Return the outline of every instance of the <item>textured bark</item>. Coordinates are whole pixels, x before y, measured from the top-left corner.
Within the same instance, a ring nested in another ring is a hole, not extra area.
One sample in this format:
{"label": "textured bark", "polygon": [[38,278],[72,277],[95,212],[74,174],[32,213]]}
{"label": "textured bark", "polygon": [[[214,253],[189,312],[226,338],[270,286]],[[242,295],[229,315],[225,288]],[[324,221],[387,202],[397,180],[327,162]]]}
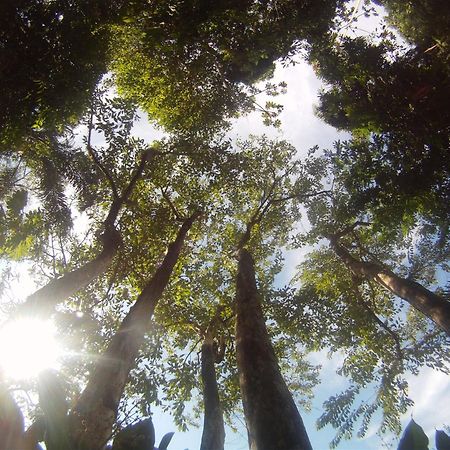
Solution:
{"label": "textured bark", "polygon": [[212,331],[208,331],[203,342],[201,352],[201,375],[203,386],[204,414],[204,423],[200,450],[224,450],[225,433],[222,409],[220,403],[215,368],[215,355]]}
{"label": "textured bark", "polygon": [[185,238],[194,221],[200,215],[197,213],[184,221],[174,242],[169,245],[165,258],[152,277],[121,324],[118,331],[113,337],[107,349],[97,362],[86,386],[69,418],[69,426],[75,450],[99,450],[105,445],[111,434],[112,427],[116,419],[118,405],[126,384],[129,373],[133,366],[158,301],[162,294],[177,261]]}
{"label": "textured bark", "polygon": [[253,259],[247,249],[241,249],[239,253],[239,263],[237,279],[237,289],[236,304],[237,308],[236,341],[237,361],[241,391],[251,450],[311,450],[311,445],[300,415],[281,374],[275,354],[268,335],[261,307],[261,302],[256,283]]}
{"label": "textured bark", "polygon": [[350,270],[355,274],[364,278],[373,280],[397,296],[403,299],[426,316],[450,336],[450,302],[425,288],[418,283],[398,276],[390,270],[378,264],[366,262],[358,260],[351,255],[345,247],[338,243],[336,239],[331,238],[330,241],[332,248]]}

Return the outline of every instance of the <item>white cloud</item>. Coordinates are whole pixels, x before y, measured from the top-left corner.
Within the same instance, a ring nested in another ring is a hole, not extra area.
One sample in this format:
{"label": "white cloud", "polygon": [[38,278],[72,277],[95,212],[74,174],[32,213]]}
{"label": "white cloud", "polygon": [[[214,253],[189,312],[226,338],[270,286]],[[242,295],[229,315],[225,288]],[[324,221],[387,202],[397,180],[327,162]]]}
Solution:
{"label": "white cloud", "polygon": [[412,416],[417,423],[421,425],[427,435],[434,437],[434,430],[442,428],[443,425],[450,425],[450,412],[449,408],[450,400],[450,377],[443,373],[430,368],[426,368],[421,371],[420,376],[411,376],[407,379],[409,383],[409,395],[416,402],[411,411],[405,414],[402,418],[402,423],[406,424]]}

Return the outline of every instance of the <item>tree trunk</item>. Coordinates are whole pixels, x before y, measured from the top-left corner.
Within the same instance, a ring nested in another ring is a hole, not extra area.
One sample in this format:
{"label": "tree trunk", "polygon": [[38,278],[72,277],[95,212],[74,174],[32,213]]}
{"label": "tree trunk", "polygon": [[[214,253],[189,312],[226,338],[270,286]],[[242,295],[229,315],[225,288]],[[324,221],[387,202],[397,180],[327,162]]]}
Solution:
{"label": "tree trunk", "polygon": [[186,235],[199,213],[195,214],[184,221],[174,242],[169,245],[165,258],[139,296],[120,326],[118,331],[113,337],[107,349],[97,362],[86,386],[69,418],[69,427],[74,448],[78,450],[98,450],[102,448],[111,436],[112,427],[116,419],[118,406],[130,371],[132,369],[150,322],[151,317],[167,283],[180,254]]}
{"label": "tree trunk", "polygon": [[225,433],[222,409],[220,403],[215,368],[215,355],[213,339],[213,333],[209,330],[206,334],[201,351],[201,375],[203,386],[204,412],[204,423],[200,450],[224,450],[224,445]]}
{"label": "tree trunk", "polygon": [[298,410],[281,374],[275,354],[268,335],[261,307],[261,302],[256,283],[253,258],[246,249],[241,249],[239,253],[239,262],[237,280],[237,294],[236,298],[237,308],[236,340],[237,362],[245,416],[249,435],[250,450],[311,450],[311,445]]}
{"label": "tree trunk", "polygon": [[338,243],[336,239],[330,238],[330,243],[334,251],[354,274],[367,279],[372,279],[397,296],[403,299],[430,319],[441,329],[450,336],[450,302],[428,290],[421,285],[411,280],[405,279],[398,276],[390,270],[383,267],[377,264],[357,260],[351,255],[345,247]]}
{"label": "tree trunk", "polygon": [[47,284],[29,296],[24,303],[19,306],[18,311],[31,316],[47,316],[57,304],[70,297],[89,284],[104,272],[108,268],[117,252],[121,241],[118,233],[114,228],[104,235],[103,249],[97,257],[78,268]]}
{"label": "tree trunk", "polygon": [[102,238],[103,249],[97,257],[78,268],[49,283],[32,294],[26,299],[25,303],[19,306],[18,311],[31,316],[35,316],[38,314],[42,316],[47,316],[56,305],[74,294],[85,287],[104,272],[108,268],[117,252],[121,243],[121,237],[114,224],[121,209],[132,193],[137,182],[141,176],[147,162],[154,157],[155,153],[151,148],[144,152],[138,165],[130,181],[119,197],[114,187],[114,198],[104,222],[104,232]]}

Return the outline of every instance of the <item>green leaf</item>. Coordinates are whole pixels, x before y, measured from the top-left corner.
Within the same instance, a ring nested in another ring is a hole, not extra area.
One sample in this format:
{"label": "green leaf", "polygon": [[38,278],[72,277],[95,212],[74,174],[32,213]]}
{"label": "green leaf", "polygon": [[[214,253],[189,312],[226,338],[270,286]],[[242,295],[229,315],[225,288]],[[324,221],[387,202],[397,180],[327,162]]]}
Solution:
{"label": "green leaf", "polygon": [[25,206],[26,206],[28,198],[28,194],[26,190],[19,190],[15,192],[14,192],[8,200],[7,203],[9,209],[17,216],[21,213]]}
{"label": "green leaf", "polygon": [[166,450],[169,445],[172,438],[174,434],[174,432],[170,432],[166,434],[165,434],[161,440],[160,444],[159,445],[158,450]]}
{"label": "green leaf", "polygon": [[428,450],[428,445],[429,441],[422,428],[412,419],[411,419],[404,432],[397,450]]}
{"label": "green leaf", "polygon": [[437,450],[450,450],[450,438],[444,431],[440,430],[436,430],[435,438],[436,446]]}

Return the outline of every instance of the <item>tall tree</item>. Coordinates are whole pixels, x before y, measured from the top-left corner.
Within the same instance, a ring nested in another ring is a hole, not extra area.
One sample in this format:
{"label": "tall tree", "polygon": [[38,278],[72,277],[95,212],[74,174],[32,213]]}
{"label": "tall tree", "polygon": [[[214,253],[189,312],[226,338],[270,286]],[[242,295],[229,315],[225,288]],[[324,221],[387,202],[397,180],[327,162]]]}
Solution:
{"label": "tall tree", "polygon": [[257,288],[253,261],[249,251],[242,247],[239,251],[239,262],[237,280],[236,306],[237,310],[236,335],[236,347],[241,389],[248,432],[250,448],[255,450],[274,449],[310,450],[312,448],[300,415],[280,372],[276,356],[268,336]]}
{"label": "tall tree", "polygon": [[[103,221],[100,239],[102,250],[88,262],[83,262],[80,267],[76,268],[53,280],[28,297],[20,310],[29,314],[39,314],[45,316],[58,304],[89,284],[109,267],[118,250],[121,243],[121,237],[116,227],[119,216],[125,204],[128,204],[137,184],[141,179],[148,163],[158,153],[155,149],[135,141],[131,136],[131,129],[136,118],[134,109],[128,103],[115,99],[100,99],[100,92],[94,99],[91,112],[87,118],[88,131],[85,137],[86,153],[92,164],[99,173],[111,192],[106,191],[96,197],[92,192],[90,202],[104,201],[106,195],[111,195],[112,199],[110,206]],[[131,159],[135,153],[138,160],[130,175],[122,173],[115,177],[108,167],[113,156],[122,157],[123,152],[129,152]],[[93,132],[99,132],[109,144],[107,156],[100,155],[92,142],[92,136]],[[81,202],[85,202],[84,193],[80,191],[79,196]],[[67,175],[68,169],[59,168],[63,171],[62,176]],[[60,175],[56,173],[51,175],[56,178]],[[77,167],[73,170],[82,170],[82,167]],[[120,120],[120,126],[116,124],[116,120]],[[29,161],[33,166],[33,158]],[[130,147],[135,149],[130,152]],[[53,140],[57,143],[57,137]]]}
{"label": "tall tree", "polygon": [[[255,265],[250,251],[256,230],[258,234],[271,231],[272,237],[281,213],[285,215],[284,225],[288,233],[291,223],[288,219],[293,200],[299,197],[311,195],[311,187],[307,175],[297,161],[293,162],[288,158],[293,155],[283,143],[276,144],[260,141],[260,150],[272,156],[258,172],[252,175],[252,181],[248,180],[255,190],[255,194],[262,196],[255,202],[258,197],[251,199],[244,230],[237,241],[237,250],[238,266],[236,278],[236,352],[238,372],[244,410],[249,437],[250,449],[312,449],[301,417],[281,373],[275,353],[265,324],[260,293],[256,284]],[[282,234],[276,238],[281,240],[286,236]],[[279,154],[273,154],[277,149]]]}
{"label": "tall tree", "polygon": [[133,366],[150,320],[158,301],[161,296],[181,252],[183,243],[189,230],[201,213],[196,212],[183,222],[176,238],[169,247],[166,256],[137,299],[135,303],[121,324],[119,329],[112,339],[102,358],[97,362],[87,385],[73,410],[70,414],[70,433],[73,444],[77,449],[101,449],[111,436],[112,427],[116,418],[118,405],[124,389],[129,373]]}

